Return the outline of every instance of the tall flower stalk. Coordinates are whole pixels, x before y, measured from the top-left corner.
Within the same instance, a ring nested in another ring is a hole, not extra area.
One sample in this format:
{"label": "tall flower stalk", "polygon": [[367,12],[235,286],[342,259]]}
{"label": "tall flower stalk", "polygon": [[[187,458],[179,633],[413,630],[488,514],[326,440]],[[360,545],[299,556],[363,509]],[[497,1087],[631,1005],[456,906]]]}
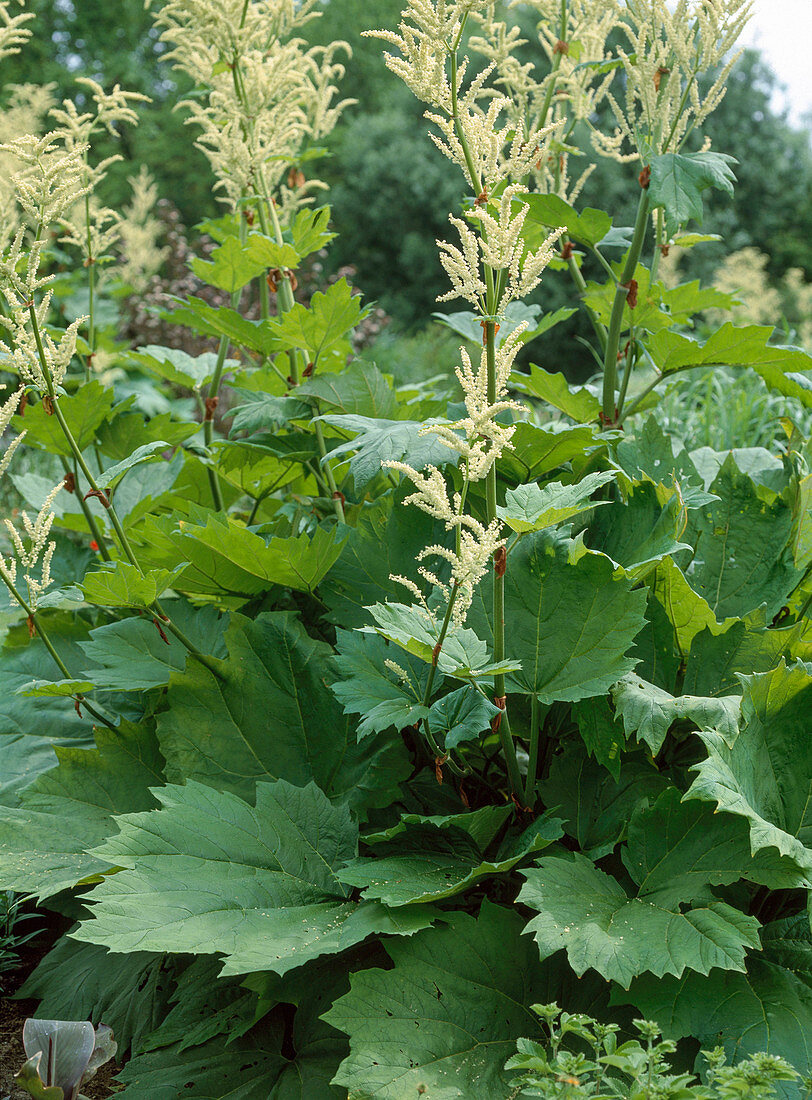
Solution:
{"label": "tall flower stalk", "polygon": [[[522,325],[501,342],[497,337],[508,305],[529,295],[538,285],[563,230],[555,230],[535,251],[527,249],[522,234],[528,208],[521,200],[534,164],[548,160],[552,144],[560,138],[561,124],[528,127],[516,117],[509,100],[487,82],[497,68],[495,60],[470,82],[466,80],[468,60],[459,61],[459,49],[469,16],[480,5],[469,0],[415,0],[404,10],[398,32],[368,31],[396,48],[399,55],[385,54],[387,64],[427,106],[426,118],[437,128],[432,138],[443,153],[462,170],[473,200],[464,217],[449,217],[459,236],[459,245],[439,240],[440,259],[452,285],[441,301],[461,298],[470,303],[482,319],[483,347],[479,368],[474,370],[465,350],[457,374],[464,393],[467,416],[459,422],[425,428],[462,456],[463,488],[450,496],[442,473],[432,466],[422,473],[403,463],[388,463],[411,479],[417,490],[407,499],[455,531],[455,550],[433,545],[419,554],[419,561],[434,555],[450,565],[452,580],[450,588],[421,563],[419,573],[444,599],[446,610],[440,622],[414,583],[399,577],[438,628],[434,667],[451,625],[462,626],[474,592],[489,567],[493,570],[493,659],[498,667],[505,662],[504,588],[507,553],[497,512],[497,465],[501,452],[510,447],[514,427],[500,422],[498,416],[519,407],[507,398],[507,381],[525,329]],[[521,799],[521,778],[507,711],[504,672],[496,671],[492,698],[500,712],[492,726],[499,736],[513,797]],[[470,484],[485,480],[486,523],[479,522],[465,507]],[[436,748],[427,728],[429,743]]]}
{"label": "tall flower stalk", "polygon": [[[46,327],[51,301],[50,277],[41,271],[51,226],[62,224],[67,214],[92,190],[93,180],[87,176],[86,143],[75,142],[73,132],[53,131],[40,138],[29,134],[3,148],[18,161],[19,169],[11,176],[17,202],[25,218],[0,263],[0,289],[7,305],[4,313],[0,314],[0,323],[8,335],[0,344],[8,369],[18,375],[22,392],[29,387],[39,395],[48,414],[55,417],[77,466],[90,488],[85,496],[100,500],[115,533],[121,554],[143,576],[142,570],[113,503],[97,480],[72,432],[61,407],[62,386],[76,351],[79,330],[89,318],[80,316],[55,340]],[[154,614],[196,659],[217,673],[216,665],[196,647],[171,620],[157,600],[150,606]],[[5,471],[18,444],[15,439],[2,462]],[[50,526],[50,507],[38,521],[40,530]]]}
{"label": "tall flower stalk", "polygon": [[[220,198],[243,221],[256,219],[264,235],[282,245],[284,225],[323,183],[314,178],[307,179],[299,167],[305,153],[331,132],[348,101],[336,102],[336,84],[345,70],[337,58],[350,48],[340,41],[325,47],[308,48],[296,32],[319,15],[316,0],[295,4],[287,0],[168,0],[155,15],[164,41],[171,47],[168,57],[206,92],[204,98],[187,101],[190,122],[201,129],[197,144],[212,165]],[[207,447],[213,440],[213,409],[216,405],[229,345],[225,337],[220,343],[215,371],[209,390],[204,435]],[[288,312],[295,304],[292,272],[281,270],[274,282],[281,312]],[[290,352],[290,383],[298,386],[306,366],[299,351]],[[338,520],[344,521],[343,506],[328,463],[323,463]],[[259,284],[261,314],[266,318],[270,314],[269,285],[263,277]],[[209,470],[215,506],[222,511],[224,502],[215,470]],[[320,422],[314,425],[323,460],[327,456]],[[239,307],[238,294],[231,305]]]}

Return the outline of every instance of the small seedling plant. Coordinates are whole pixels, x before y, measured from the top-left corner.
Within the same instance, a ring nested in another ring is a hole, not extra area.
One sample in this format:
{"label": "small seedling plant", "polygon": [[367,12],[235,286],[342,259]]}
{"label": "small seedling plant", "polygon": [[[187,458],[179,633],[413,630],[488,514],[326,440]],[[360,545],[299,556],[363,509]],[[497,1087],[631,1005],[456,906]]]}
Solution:
{"label": "small seedling plant", "polygon": [[[171,304],[167,318],[205,353],[117,342],[111,307],[138,294],[163,259],[143,176],[126,213],[107,209],[97,135],[136,125],[139,97],[83,80],[76,101],[50,105],[42,89],[13,90],[29,128],[3,147],[2,230],[3,479],[13,494],[0,573],[10,600],[4,613],[0,887],[28,895],[74,922],[23,986],[45,1019],[105,1021],[118,1036],[123,1098],[189,1095],[261,1097],[516,1097],[516,1070],[547,1077],[543,1055],[515,1044],[538,1030],[534,1006],[555,1001],[602,1045],[589,1067],[660,1074],[660,1054],[676,1052],[667,1088],[730,1096],[751,1078],[722,1064],[754,1066],[755,1082],[795,1096],[812,1057],[812,938],[807,905],[812,871],[812,633],[812,480],[809,445],[791,418],[812,403],[809,355],[775,343],[771,327],[706,324],[704,311],[730,307],[733,297],[693,282],[667,286],[658,273],[669,249],[702,247],[703,193],[734,189],[735,163],[703,142],[702,125],[721,97],[750,8],[746,0],[533,0],[539,30],[532,63],[508,7],[471,0],[413,0],[383,38],[388,66],[426,106],[427,128],[459,179],[460,197],[437,255],[450,280],[441,321],[461,338],[457,377],[397,387],[351,341],[368,308],[344,278],[303,297],[298,277],[333,235],[314,172],[338,115],[347,48],[306,45],[317,0],[173,0],[152,6],[169,61],[193,79],[189,126],[212,169],[224,212],[203,226],[212,247],[191,263],[201,291]],[[718,368],[754,372],[785,402],[783,449],[689,450],[657,420],[657,401],[683,373]],[[596,382],[575,387],[545,359],[544,332],[583,310],[594,336],[582,354]],[[593,157],[610,157],[638,204],[633,227],[578,202]],[[24,48],[31,13],[1,1],[0,54]],[[558,278],[572,287],[571,308],[544,313],[544,284]],[[715,1048],[705,1092],[690,1077],[698,1050]],[[648,1047],[634,1047],[633,1019],[644,1015]]]}

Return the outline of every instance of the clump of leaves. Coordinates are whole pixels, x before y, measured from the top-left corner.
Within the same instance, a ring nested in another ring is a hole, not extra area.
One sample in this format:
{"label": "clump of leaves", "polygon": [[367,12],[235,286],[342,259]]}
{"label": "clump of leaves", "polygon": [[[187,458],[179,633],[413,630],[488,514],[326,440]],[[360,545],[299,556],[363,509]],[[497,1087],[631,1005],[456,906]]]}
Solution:
{"label": "clump of leaves", "polygon": [[[730,1066],[722,1047],[704,1052],[706,1085],[689,1073],[675,1073],[668,1059],[676,1052],[676,1043],[662,1039],[660,1028],[653,1021],[637,1019],[633,1023],[640,1037],[618,1043],[619,1025],[604,1024],[585,1014],[562,1011],[556,1003],[530,1006],[539,1016],[548,1034],[543,1042],[522,1038],[517,1042],[517,1054],[508,1061],[505,1069],[518,1071],[513,1096],[537,1096],[552,1100],[579,1100],[624,1097],[639,1100],[768,1100],[782,1082],[799,1082],[801,1077],[785,1059],[761,1052]],[[812,1088],[812,1078],[801,1081],[808,1097]]]}
{"label": "clump of leaves", "polygon": [[[37,919],[37,913],[21,911],[24,899],[10,890],[0,891],[0,988],[2,988],[2,975],[16,968],[20,962],[19,949],[38,934],[39,929],[29,930],[30,922]],[[26,929],[21,928],[25,925]]]}

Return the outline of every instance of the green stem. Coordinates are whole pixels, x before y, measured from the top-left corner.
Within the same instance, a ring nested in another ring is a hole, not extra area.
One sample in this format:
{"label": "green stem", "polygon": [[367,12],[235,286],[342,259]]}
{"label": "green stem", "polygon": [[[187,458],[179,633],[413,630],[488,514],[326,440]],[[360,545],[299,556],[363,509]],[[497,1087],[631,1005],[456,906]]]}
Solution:
{"label": "green stem", "polygon": [[[422,707],[429,708],[440,653],[450,626],[453,610],[460,587],[455,583],[450,595],[444,618],[435,648],[426,685],[423,696]],[[442,760],[454,774],[461,775],[466,773],[453,762],[449,753],[444,753],[437,743],[432,733],[427,716],[423,720],[424,730],[429,746],[436,760]]]}
{"label": "green stem", "polygon": [[597,247],[592,246],[590,250],[601,265],[613,283],[617,286],[619,282],[618,278],[610,264],[602,254]]}
{"label": "green stem", "polygon": [[603,396],[602,407],[603,419],[606,424],[614,424],[616,419],[617,364],[624,310],[628,295],[628,284],[635,274],[645,239],[648,221],[649,199],[647,190],[642,188],[640,197],[632,242],[628,253],[619,284],[616,289],[607,337],[604,361]]}
{"label": "green stem", "polygon": [[656,282],[657,278],[662,251],[664,228],[664,210],[658,207],[655,234],[655,243],[652,262],[650,280],[652,286]]}
{"label": "green stem", "polygon": [[338,491],[333,472],[328,459],[325,440],[321,423],[317,418],[314,422],[316,437],[321,458],[321,468],[324,472],[331,495],[335,513],[339,522],[346,523],[342,494]]}
{"label": "green stem", "polygon": [[530,735],[529,758],[525,789],[525,804],[531,808],[535,802],[535,788],[538,769],[540,741],[540,717],[538,697],[535,693],[531,696],[531,718]]}
{"label": "green stem", "polygon": [[[567,260],[569,273],[578,291],[582,301],[587,292],[587,285],[582,273],[574,256],[570,255]],[[584,302],[584,306],[593,328],[600,342],[601,349],[605,351],[607,340],[606,330],[595,311]],[[569,239],[566,234],[561,237],[561,245],[568,243]]]}
{"label": "green stem", "polygon": [[621,419],[627,391],[635,358],[635,350],[634,329],[632,328],[629,334],[629,341],[627,350],[625,367],[617,402],[617,418],[619,422]]}
{"label": "green stem", "polygon": [[85,195],[86,228],[89,301],[88,334],[87,338],[89,351],[86,363],[86,381],[90,379],[92,361],[95,354],[95,260],[92,254],[92,244],[90,206],[90,194]]}
{"label": "green stem", "polygon": [[211,657],[202,653],[178,626],[166,614],[157,598],[153,604],[151,609],[155,611],[158,617],[169,632],[175,636],[187,650],[195,658],[219,679],[223,676]]}
{"label": "green stem", "polygon": [[[494,638],[493,657],[495,663],[502,662],[505,658],[504,592],[505,586],[504,572],[494,566],[493,587],[493,634]],[[517,799],[521,791],[521,779],[515,747],[511,733],[507,713],[506,703],[500,702],[503,711],[498,727],[498,731],[507,770],[511,792]],[[485,319],[487,382],[487,398],[489,406],[496,403],[495,324],[493,320]],[[487,518],[489,524],[497,519],[497,464],[493,463],[487,475],[486,486]],[[498,674],[494,679],[494,695],[496,700],[505,701],[505,674]]]}
{"label": "green stem", "polygon": [[[218,348],[218,353],[205,404],[203,433],[207,454],[210,450],[214,435],[214,412],[218,400],[223,371],[230,347],[230,342],[228,336],[222,336]],[[225,506],[219,475],[211,466],[207,466],[207,474],[216,511],[225,511]],[[244,245],[247,235],[247,223],[240,212],[240,241]],[[238,310],[241,298],[241,291],[237,290],[231,294],[231,306],[233,310]]]}
{"label": "green stem", "polygon": [[[546,123],[555,90],[555,78],[561,63],[562,53],[556,49],[551,65],[551,69],[548,86],[539,116],[538,128],[543,128]],[[567,0],[561,0],[559,32],[559,38],[562,42],[566,39],[568,20]]]}
{"label": "green stem", "polygon": [[[205,447],[208,453],[213,442],[214,424],[214,410],[213,403],[217,398],[225,362],[228,354],[230,343],[228,336],[222,336],[219,343],[217,359],[208,392],[205,406],[203,431]],[[219,477],[216,470],[207,464],[207,473],[215,509],[223,512],[225,508]]]}
{"label": "green stem", "polygon": [[74,467],[72,471],[65,455],[59,458],[66,474],[72,473],[75,485],[75,494],[79,503],[93,539],[98,547],[98,552],[104,561],[110,561],[111,557],[107,546],[106,539],[98,525],[80,488],[78,465],[74,459]]}
{"label": "green stem", "polygon": [[482,194],[483,190],[482,182],[476,169],[467,139],[460,122],[458,98],[458,62],[456,46],[450,53],[450,80],[452,107],[452,119],[454,124],[455,132],[463,152],[470,179],[476,198]]}
{"label": "green stem", "polygon": [[[41,640],[57,666],[64,679],[69,680],[73,679],[68,669],[60,657],[43,627],[40,619],[18,590],[4,571],[0,571],[0,575],[12,595],[28,617],[29,623]],[[92,716],[112,730],[117,728],[81,694],[77,693],[71,696],[78,704],[83,705]]]}
{"label": "green stem", "polygon": [[[660,374],[638,394],[633,402],[625,412],[626,417],[632,416],[637,410],[644,400],[656,387],[662,381],[665,376]],[[673,373],[677,373],[676,369]]]}

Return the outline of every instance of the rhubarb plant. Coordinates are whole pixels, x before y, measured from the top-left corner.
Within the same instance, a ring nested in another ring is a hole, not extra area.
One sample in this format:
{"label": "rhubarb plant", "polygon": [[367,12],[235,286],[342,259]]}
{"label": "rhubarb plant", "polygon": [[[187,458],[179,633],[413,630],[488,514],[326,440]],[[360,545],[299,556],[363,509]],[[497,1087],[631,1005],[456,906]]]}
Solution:
{"label": "rhubarb plant", "polygon": [[[460,185],[438,261],[450,279],[439,321],[461,339],[456,375],[400,387],[353,344],[369,307],[344,277],[303,294],[308,264],[334,236],[314,171],[338,114],[346,48],[307,46],[317,0],[172,0],[152,8],[168,57],[196,86],[183,108],[213,171],[223,215],[204,224],[207,246],[190,263],[195,289],[164,310],[184,346],[123,346],[106,319],[117,296],[136,294],[147,260],[122,259],[118,239],[160,242],[103,206],[105,164],[93,148],[99,132],[134,125],[138,100],[92,83],[2,150],[10,169],[0,185],[4,484],[15,498],[4,526],[0,575],[7,591],[0,658],[0,889],[27,895],[71,925],[23,985],[42,1017],[110,1025],[119,1040],[121,1096],[357,1097],[559,1095],[565,1069],[585,1095],[642,1087],[727,1096],[752,1084],[796,1098],[812,1068],[812,821],[810,817],[812,678],[812,449],[793,418],[812,405],[812,359],[762,326],[709,323],[734,297],[693,282],[666,286],[659,267],[671,247],[702,247],[703,193],[734,188],[736,166],[697,136],[723,92],[749,6],[742,0],[537,0],[536,65],[504,5],[466,0],[413,0],[384,39],[387,64],[427,108],[427,125]],[[782,446],[690,449],[658,416],[658,400],[686,371],[754,371],[784,403]],[[608,156],[639,206],[634,227],[579,202],[590,156]],[[545,356],[545,333],[580,309],[595,335],[583,358],[593,380],[574,386]],[[0,0],[0,54],[24,48],[30,14]],[[571,287],[571,308],[543,311],[552,279]],[[538,1007],[557,1003],[549,1039],[538,1040]],[[86,312],[69,316],[67,288],[81,286]],[[142,222],[150,185],[135,185]]]}

